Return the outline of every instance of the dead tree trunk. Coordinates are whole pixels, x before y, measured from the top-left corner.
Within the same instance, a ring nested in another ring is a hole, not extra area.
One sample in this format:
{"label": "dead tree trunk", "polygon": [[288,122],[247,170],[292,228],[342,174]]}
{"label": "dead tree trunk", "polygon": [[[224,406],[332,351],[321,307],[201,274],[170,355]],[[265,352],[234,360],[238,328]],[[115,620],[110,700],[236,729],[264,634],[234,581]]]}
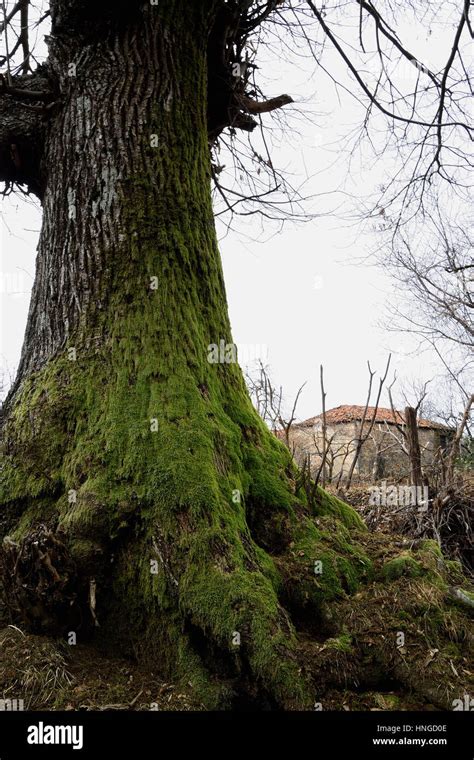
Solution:
{"label": "dead tree trunk", "polygon": [[421,453],[418,432],[416,410],[412,407],[407,406],[405,409],[405,419],[407,435],[406,438],[410,467],[410,480],[412,485],[417,486],[422,486],[423,477],[421,459]]}

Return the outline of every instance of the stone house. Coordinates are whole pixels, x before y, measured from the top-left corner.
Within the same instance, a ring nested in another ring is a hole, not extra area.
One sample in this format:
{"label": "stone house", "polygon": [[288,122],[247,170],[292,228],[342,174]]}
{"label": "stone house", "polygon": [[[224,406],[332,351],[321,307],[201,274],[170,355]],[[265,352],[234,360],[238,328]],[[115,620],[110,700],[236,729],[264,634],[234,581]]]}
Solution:
{"label": "stone house", "polygon": [[[403,432],[405,424],[403,413],[384,408],[368,407],[362,431],[361,427],[365,406],[344,405],[326,411],[326,431],[327,451],[325,471],[326,482],[343,482],[349,471],[356,450],[358,438],[368,436],[362,447],[354,473],[354,480],[375,481],[387,478],[401,482],[409,475],[409,462]],[[278,436],[287,443],[300,467],[309,460],[312,476],[317,473],[321,465],[324,448],[323,441],[323,416],[321,414],[290,426],[287,441],[284,431],[279,431]],[[455,431],[439,423],[424,419],[418,419],[418,430],[423,470],[427,471],[434,465],[440,452],[446,449]],[[375,423],[370,431],[373,418]]]}

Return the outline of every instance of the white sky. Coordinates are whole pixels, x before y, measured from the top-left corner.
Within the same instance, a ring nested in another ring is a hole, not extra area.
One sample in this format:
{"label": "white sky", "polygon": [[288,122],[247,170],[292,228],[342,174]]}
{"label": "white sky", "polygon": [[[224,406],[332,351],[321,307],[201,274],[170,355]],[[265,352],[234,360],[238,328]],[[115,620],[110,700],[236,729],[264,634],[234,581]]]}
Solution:
{"label": "white sky", "polygon": [[[379,372],[384,368],[389,350],[394,352],[392,365],[401,381],[416,378],[427,380],[440,369],[433,356],[413,354],[414,345],[404,337],[388,333],[378,325],[388,299],[403,298],[403,294],[393,290],[383,271],[356,259],[364,258],[376,240],[335,216],[325,216],[324,212],[343,196],[317,197],[307,204],[309,212],[323,215],[309,222],[290,225],[276,235],[274,227],[254,216],[236,219],[232,230],[225,235],[222,223],[218,226],[234,341],[243,346],[240,357],[260,351],[277,384],[283,386],[287,399],[292,400],[299,386],[307,381],[298,410],[298,418],[303,419],[320,412],[319,365],[324,364],[328,408],[342,404],[364,404],[367,388],[367,358]],[[312,62],[299,59],[294,64],[274,59],[266,69],[269,95],[289,92],[308,116],[307,120],[298,119],[295,128],[285,133],[283,144],[272,150],[274,165],[290,170],[295,186],[307,180],[307,193],[321,193],[341,188],[347,173],[347,164],[341,159],[329,170],[321,171],[336,159],[334,141],[338,133],[357,121],[358,109],[346,98],[339,107],[332,85],[320,71],[315,74]],[[2,200],[0,224],[0,367],[9,374],[18,363],[35,269],[35,252],[41,221],[40,206],[17,196]],[[372,167],[365,165],[363,156],[352,166],[350,191],[356,198],[363,195],[374,180]]]}

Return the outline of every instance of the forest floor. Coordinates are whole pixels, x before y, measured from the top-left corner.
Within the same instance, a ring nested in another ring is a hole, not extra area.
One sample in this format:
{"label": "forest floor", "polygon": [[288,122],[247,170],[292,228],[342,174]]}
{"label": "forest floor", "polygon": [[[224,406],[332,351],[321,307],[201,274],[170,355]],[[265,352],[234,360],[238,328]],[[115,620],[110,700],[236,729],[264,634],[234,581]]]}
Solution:
{"label": "forest floor", "polygon": [[10,626],[0,630],[0,694],[3,699],[23,699],[25,710],[136,710],[185,711],[200,709],[200,705],[193,701],[191,693],[163,681],[148,669],[123,658],[106,656],[91,645],[78,644],[73,646],[41,636],[26,634],[15,626]]}
{"label": "forest floor", "polygon": [[[78,644],[72,647],[45,637],[26,634],[16,627],[6,627],[0,631],[0,695],[5,699],[24,698],[24,709],[38,711],[42,710],[87,711],[122,710],[197,711],[205,709],[193,698],[191,684],[187,689],[165,682],[152,672],[129,660],[104,655],[91,645]],[[402,692],[389,688],[385,691],[330,690],[324,694],[324,710],[388,711],[393,710],[436,710],[435,706],[411,698]]]}
{"label": "forest floor", "polygon": [[[26,710],[126,710],[193,711],[205,709],[193,693],[193,683],[184,684],[168,683],[150,669],[132,660],[101,651],[92,643],[69,644],[65,641],[27,633],[19,627],[8,624],[6,617],[2,618],[0,605],[0,699],[23,699]],[[342,648],[337,654],[333,649],[335,641],[300,627],[299,636],[303,657],[319,668],[321,693],[316,696],[324,710],[368,711],[415,710],[431,711],[437,709],[430,701],[429,692],[417,697],[393,678],[371,687],[370,683],[361,684],[353,674],[351,659]],[[416,604],[426,601],[426,588],[409,578],[402,577],[386,585],[369,587],[363,592],[340,603],[351,606],[354,628],[369,648],[397,624],[393,617],[395,611],[410,600],[412,625],[420,629]],[[472,664],[464,657],[457,656],[449,663],[451,651],[439,651],[426,635],[419,629],[416,644],[400,649],[400,656],[416,681],[438,681],[437,669],[441,665],[463,679],[472,677]],[[382,565],[412,543],[407,537],[378,532],[365,534],[365,543],[376,563]],[[231,710],[268,709],[264,704],[257,708],[244,700],[233,705]],[[337,689],[331,683],[332,673],[337,671],[339,681]]]}

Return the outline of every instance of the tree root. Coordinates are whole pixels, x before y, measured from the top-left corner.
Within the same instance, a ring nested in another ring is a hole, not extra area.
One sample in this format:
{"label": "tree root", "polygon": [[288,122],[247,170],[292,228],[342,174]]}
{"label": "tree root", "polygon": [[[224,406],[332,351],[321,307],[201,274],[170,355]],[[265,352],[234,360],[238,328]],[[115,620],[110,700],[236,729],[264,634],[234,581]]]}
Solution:
{"label": "tree root", "polygon": [[38,633],[58,633],[58,620],[64,629],[76,624],[80,618],[80,603],[81,589],[75,565],[64,542],[65,536],[60,532],[54,532],[40,524],[28,533],[20,543],[7,538],[0,553],[0,567],[2,572],[3,590],[3,601],[12,618],[21,620],[31,630]]}

